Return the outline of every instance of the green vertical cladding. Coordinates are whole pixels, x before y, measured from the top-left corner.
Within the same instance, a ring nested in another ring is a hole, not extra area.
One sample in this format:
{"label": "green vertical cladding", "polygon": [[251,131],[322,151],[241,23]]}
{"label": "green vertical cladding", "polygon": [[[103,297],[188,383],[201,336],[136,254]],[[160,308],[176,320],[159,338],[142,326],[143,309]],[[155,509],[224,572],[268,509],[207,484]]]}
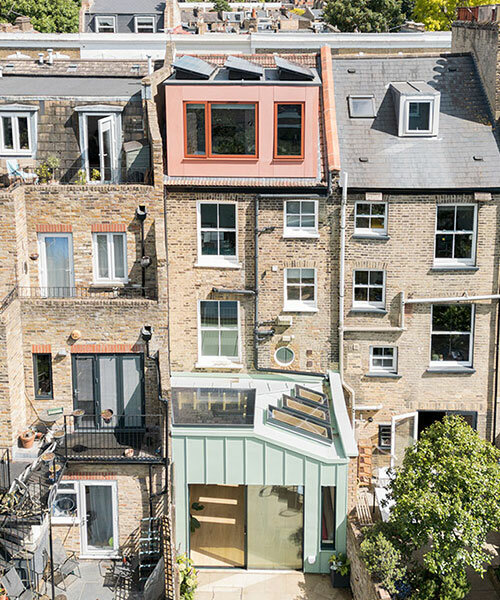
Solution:
{"label": "green vertical cladding", "polygon": [[303,561],[304,571],[313,573],[328,572],[328,558],[332,551],[321,551],[321,486],[336,485],[336,550],[346,551],[347,461],[342,459],[328,461],[301,453],[299,443],[296,449],[288,448],[258,437],[251,432],[237,432],[233,430],[217,431],[199,428],[179,431],[173,428],[174,492],[176,508],[176,544],[183,552],[189,547],[189,484],[250,485],[283,485],[304,486],[304,552]]}

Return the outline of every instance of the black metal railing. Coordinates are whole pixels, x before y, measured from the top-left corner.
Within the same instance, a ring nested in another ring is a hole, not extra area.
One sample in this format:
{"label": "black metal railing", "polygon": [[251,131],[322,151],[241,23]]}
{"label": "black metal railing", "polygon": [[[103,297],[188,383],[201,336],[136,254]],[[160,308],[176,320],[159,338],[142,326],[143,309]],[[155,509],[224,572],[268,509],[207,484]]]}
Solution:
{"label": "black metal railing", "polygon": [[85,414],[81,417],[69,416],[64,416],[64,437],[60,438],[58,452],[63,454],[65,459],[72,462],[134,462],[159,463],[164,460],[164,415],[141,415],[123,416],[113,415],[109,418],[102,415]]}
{"label": "black metal railing", "polygon": [[8,491],[11,485],[11,472],[10,468],[11,464],[10,448],[0,448],[0,496],[1,496]]}
{"label": "black metal railing", "polygon": [[149,287],[144,288],[138,285],[128,285],[124,287],[100,287],[96,286],[65,287],[61,286],[55,287],[17,287],[17,297],[22,298],[41,299],[45,298],[52,299],[116,299],[156,299],[156,294],[155,290]]}

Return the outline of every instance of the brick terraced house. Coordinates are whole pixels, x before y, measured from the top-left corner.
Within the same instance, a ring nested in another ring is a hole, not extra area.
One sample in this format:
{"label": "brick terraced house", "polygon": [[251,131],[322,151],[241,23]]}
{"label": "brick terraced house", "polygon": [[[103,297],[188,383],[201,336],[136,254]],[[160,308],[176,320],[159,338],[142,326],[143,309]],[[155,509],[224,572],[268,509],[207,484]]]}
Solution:
{"label": "brick terraced house", "polygon": [[460,413],[483,437],[498,442],[498,239],[500,198],[498,119],[498,22],[457,21],[453,29],[452,54],[333,56],[326,46],[320,54],[176,55],[168,47],[165,66],[113,61],[18,60],[0,63],[0,165],[4,186],[0,191],[0,443],[4,448],[0,468],[0,576],[13,569],[31,587],[46,579],[51,534],[84,559],[103,560],[131,557],[141,582],[153,581],[162,552],[167,574],[172,553],[159,551],[156,525],[169,527],[170,489],[175,510],[175,547],[202,568],[291,569],[326,574],[330,553],[346,549],[347,512],[357,500],[357,487],[375,485],[377,499],[384,495],[385,468],[399,465],[405,448],[431,423],[449,413]]}
{"label": "brick terraced house", "polygon": [[[1,443],[5,450],[3,490],[6,494],[0,502],[0,558],[3,576],[12,579],[19,576],[26,587],[42,589],[53,549],[60,539],[66,549],[85,559],[131,558],[140,583],[145,583],[161,556],[159,529],[168,507],[166,430],[167,424],[159,371],[168,359],[161,143],[150,85],[142,80],[149,70],[146,63],[66,61],[50,60],[42,65],[34,61],[3,62],[0,83],[0,162],[7,187],[0,189],[1,217],[0,237],[2,306],[0,319]],[[17,439],[27,431],[27,449]]]}
{"label": "brick terraced house", "polygon": [[[197,566],[304,570],[308,572],[328,572],[328,559],[333,549],[345,550],[349,459],[356,451],[338,373],[328,371],[337,351],[331,340],[336,336],[337,304],[330,274],[336,271],[338,257],[331,240],[339,236],[335,208],[329,200],[329,183],[325,152],[321,83],[316,55],[261,55],[247,56],[176,56],[171,75],[164,81],[166,149],[165,206],[168,265],[170,354],[173,419],[172,432],[177,545],[191,556]],[[190,528],[190,514],[194,515],[201,527]]]}
{"label": "brick terraced house", "polygon": [[322,73],[323,83],[334,106],[331,145],[342,171],[339,184],[341,234],[334,246],[341,247],[339,294],[340,369],[349,392],[349,405],[360,449],[358,482],[369,486],[382,468],[400,464],[406,447],[418,438],[423,429],[447,414],[459,414],[486,439],[498,442],[497,390],[498,348],[498,238],[500,199],[499,140],[495,122],[498,114],[498,61],[497,54],[499,25],[457,22],[453,29],[453,53],[428,55],[332,57],[329,68]]}

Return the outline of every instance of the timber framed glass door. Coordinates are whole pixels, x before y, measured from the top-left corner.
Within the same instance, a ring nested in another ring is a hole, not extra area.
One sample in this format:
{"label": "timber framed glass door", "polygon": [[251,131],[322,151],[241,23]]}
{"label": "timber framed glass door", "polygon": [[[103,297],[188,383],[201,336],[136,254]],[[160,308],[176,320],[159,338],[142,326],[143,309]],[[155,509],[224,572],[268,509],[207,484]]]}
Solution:
{"label": "timber framed glass door", "polygon": [[[190,510],[192,517],[190,524],[190,556],[196,566],[211,567],[245,567],[245,525],[246,517],[245,486],[193,484],[189,486]],[[199,527],[193,525],[193,518],[197,521]],[[203,507],[199,511],[195,508]]]}
{"label": "timber framed glass door", "polygon": [[122,428],[140,428],[144,426],[144,367],[143,354],[73,354],[73,389],[74,409],[84,409],[85,414],[81,421],[81,426],[98,428],[104,425],[101,415],[102,411],[109,410],[112,416],[107,425]]}
{"label": "timber framed glass door", "polygon": [[117,483],[113,481],[86,481],[81,483],[80,493],[81,507],[80,531],[81,535],[81,552],[82,556],[99,558],[116,556],[119,545],[118,514]]}
{"label": "timber framed glass door", "polygon": [[71,233],[42,233],[38,235],[40,262],[39,265],[40,287],[40,292],[43,297],[69,297],[74,296],[73,242]]}

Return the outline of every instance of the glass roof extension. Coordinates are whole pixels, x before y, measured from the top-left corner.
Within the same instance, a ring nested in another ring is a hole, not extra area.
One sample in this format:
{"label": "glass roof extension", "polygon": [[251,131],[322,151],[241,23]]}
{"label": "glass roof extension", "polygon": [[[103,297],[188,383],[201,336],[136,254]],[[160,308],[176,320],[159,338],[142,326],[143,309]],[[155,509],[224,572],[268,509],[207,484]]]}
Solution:
{"label": "glass roof extension", "polygon": [[172,389],[173,425],[217,426],[224,425],[239,426],[243,425],[252,426],[254,421],[255,397],[255,389],[213,388],[176,387]]}

